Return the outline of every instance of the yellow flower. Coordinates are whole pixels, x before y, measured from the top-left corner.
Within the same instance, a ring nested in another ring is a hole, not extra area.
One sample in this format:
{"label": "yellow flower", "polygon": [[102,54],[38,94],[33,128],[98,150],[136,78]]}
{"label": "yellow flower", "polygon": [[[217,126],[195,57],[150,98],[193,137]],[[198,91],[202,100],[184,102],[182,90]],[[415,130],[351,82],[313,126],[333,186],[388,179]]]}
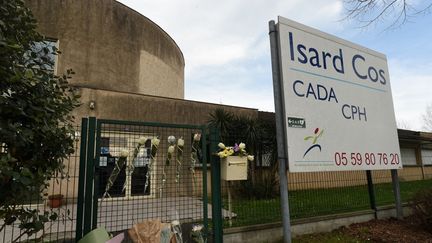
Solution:
{"label": "yellow flower", "polygon": [[224,150],[223,153],[224,153],[224,157],[228,157],[229,155],[229,154],[228,150]]}
{"label": "yellow flower", "polygon": [[230,156],[234,154],[234,150],[233,149],[229,149],[228,153],[229,155]]}
{"label": "yellow flower", "polygon": [[226,158],[223,156],[225,156],[223,151],[222,151],[217,154],[220,158]]}

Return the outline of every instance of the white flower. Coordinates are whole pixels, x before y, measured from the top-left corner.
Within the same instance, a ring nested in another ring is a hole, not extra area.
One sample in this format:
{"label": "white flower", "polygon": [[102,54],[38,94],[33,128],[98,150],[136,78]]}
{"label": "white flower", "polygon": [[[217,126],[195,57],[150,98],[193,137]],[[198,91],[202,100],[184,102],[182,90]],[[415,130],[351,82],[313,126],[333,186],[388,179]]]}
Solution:
{"label": "white flower", "polygon": [[173,220],[171,223],[172,226],[176,226],[180,225],[180,224],[179,220]]}
{"label": "white flower", "polygon": [[194,141],[200,141],[201,137],[201,134],[197,133],[193,135],[195,136],[193,137]]}
{"label": "white flower", "polygon": [[155,139],[154,137],[151,141],[153,145],[158,146],[160,142],[160,140],[159,139],[155,137]]}
{"label": "white flower", "polygon": [[202,230],[203,226],[204,225],[199,224],[197,225],[193,225],[192,231],[194,232],[198,232]]}
{"label": "white flower", "polygon": [[173,137],[172,135],[168,137],[168,143],[170,144],[174,144],[176,139],[174,135]]}
{"label": "white flower", "polygon": [[252,155],[248,155],[247,158],[247,160],[252,161],[254,161],[254,156]]}
{"label": "white flower", "polygon": [[179,138],[177,142],[177,144],[179,147],[183,147],[184,145],[184,140],[181,138]]}
{"label": "white flower", "polygon": [[140,137],[138,140],[139,145],[144,145],[148,139],[147,137]]}
{"label": "white flower", "polygon": [[225,145],[223,143],[219,143],[218,146],[220,149],[225,149]]}
{"label": "white flower", "polygon": [[241,143],[237,146],[242,150],[244,150],[246,146],[244,143]]}
{"label": "white flower", "polygon": [[175,147],[172,145],[168,147],[168,153],[170,154],[174,153]]}
{"label": "white flower", "polygon": [[125,149],[122,149],[120,153],[120,157],[127,157],[129,154],[129,150]]}

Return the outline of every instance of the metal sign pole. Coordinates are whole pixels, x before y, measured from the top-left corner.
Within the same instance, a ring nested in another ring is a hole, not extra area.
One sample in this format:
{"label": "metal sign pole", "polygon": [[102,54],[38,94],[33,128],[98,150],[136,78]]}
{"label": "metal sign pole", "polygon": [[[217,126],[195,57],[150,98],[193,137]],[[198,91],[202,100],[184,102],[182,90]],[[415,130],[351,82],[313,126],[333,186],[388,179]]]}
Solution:
{"label": "metal sign pole", "polygon": [[403,219],[403,215],[401,199],[399,182],[398,173],[396,169],[392,169],[391,171],[392,183],[395,200],[396,214],[398,220]]}
{"label": "metal sign pole", "polygon": [[377,219],[378,219],[377,215],[376,200],[375,196],[374,187],[373,183],[372,174],[371,170],[366,170],[367,181],[368,185],[368,190],[370,202],[370,206],[373,211],[374,209],[374,218]]}
{"label": "metal sign pole", "polygon": [[277,146],[279,166],[279,175],[281,208],[283,223],[283,227],[284,243],[291,243],[291,238],[290,215],[289,209],[287,175],[287,153],[286,148],[284,119],[283,115],[282,92],[280,74],[280,70],[278,50],[277,39],[277,29],[274,21],[273,20],[269,22],[269,31],[271,52],[272,68],[273,84],[275,107],[276,128]]}

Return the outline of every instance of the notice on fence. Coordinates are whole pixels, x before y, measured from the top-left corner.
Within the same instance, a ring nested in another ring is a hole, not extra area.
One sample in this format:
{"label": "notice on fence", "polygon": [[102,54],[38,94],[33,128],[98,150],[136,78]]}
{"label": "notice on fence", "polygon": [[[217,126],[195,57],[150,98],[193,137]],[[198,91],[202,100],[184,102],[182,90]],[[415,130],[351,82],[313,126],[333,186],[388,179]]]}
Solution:
{"label": "notice on fence", "polygon": [[289,168],[290,172],[400,169],[402,166],[388,70],[386,56],[382,54],[284,18],[279,17],[278,30],[279,51],[283,92],[287,137]]}

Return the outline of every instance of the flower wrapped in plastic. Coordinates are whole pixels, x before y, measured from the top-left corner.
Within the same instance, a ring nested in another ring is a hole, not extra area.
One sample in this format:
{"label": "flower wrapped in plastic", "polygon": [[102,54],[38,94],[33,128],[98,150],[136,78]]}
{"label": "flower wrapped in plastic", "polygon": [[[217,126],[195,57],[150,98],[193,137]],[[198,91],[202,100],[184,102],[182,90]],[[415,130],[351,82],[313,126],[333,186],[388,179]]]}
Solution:
{"label": "flower wrapped in plastic", "polygon": [[181,138],[179,138],[177,142],[176,167],[176,177],[175,179],[176,183],[179,183],[180,178],[180,174],[183,161],[184,144],[184,140]]}
{"label": "flower wrapped in plastic", "polygon": [[191,151],[191,164],[190,168],[192,175],[194,184],[194,188],[196,188],[196,182],[197,184],[195,172],[195,167],[198,161],[198,151],[201,138],[201,134],[200,133],[196,133],[195,135],[194,133],[193,139]]}
{"label": "flower wrapped in plastic", "polygon": [[169,165],[170,165],[173,158],[173,155],[175,151],[175,144],[176,140],[175,136],[171,135],[172,136],[169,136],[167,140],[169,145],[167,151],[167,157],[163,166],[162,171],[162,181],[161,185],[159,189],[160,193],[160,197],[162,197],[163,191],[164,187],[165,189],[166,177],[166,170]]}
{"label": "flower wrapped in plastic", "polygon": [[146,175],[146,179],[144,187],[144,191],[145,193],[147,189],[149,184],[150,178],[153,168],[153,167],[156,163],[156,157],[160,141],[157,137],[156,137],[151,140],[151,158],[149,162],[147,171]]}
{"label": "flower wrapped in plastic", "polygon": [[129,155],[129,150],[125,149],[122,149],[120,153],[120,157],[116,160],[114,168],[109,177],[106,185],[104,195],[103,193],[103,198],[107,197],[111,197],[110,196],[108,192],[111,188],[116,180],[118,176],[118,175],[125,164]]}
{"label": "flower wrapped in plastic", "polygon": [[171,223],[171,227],[172,233],[173,233],[176,240],[176,243],[183,243],[182,232],[180,222],[179,220],[173,220]]}

